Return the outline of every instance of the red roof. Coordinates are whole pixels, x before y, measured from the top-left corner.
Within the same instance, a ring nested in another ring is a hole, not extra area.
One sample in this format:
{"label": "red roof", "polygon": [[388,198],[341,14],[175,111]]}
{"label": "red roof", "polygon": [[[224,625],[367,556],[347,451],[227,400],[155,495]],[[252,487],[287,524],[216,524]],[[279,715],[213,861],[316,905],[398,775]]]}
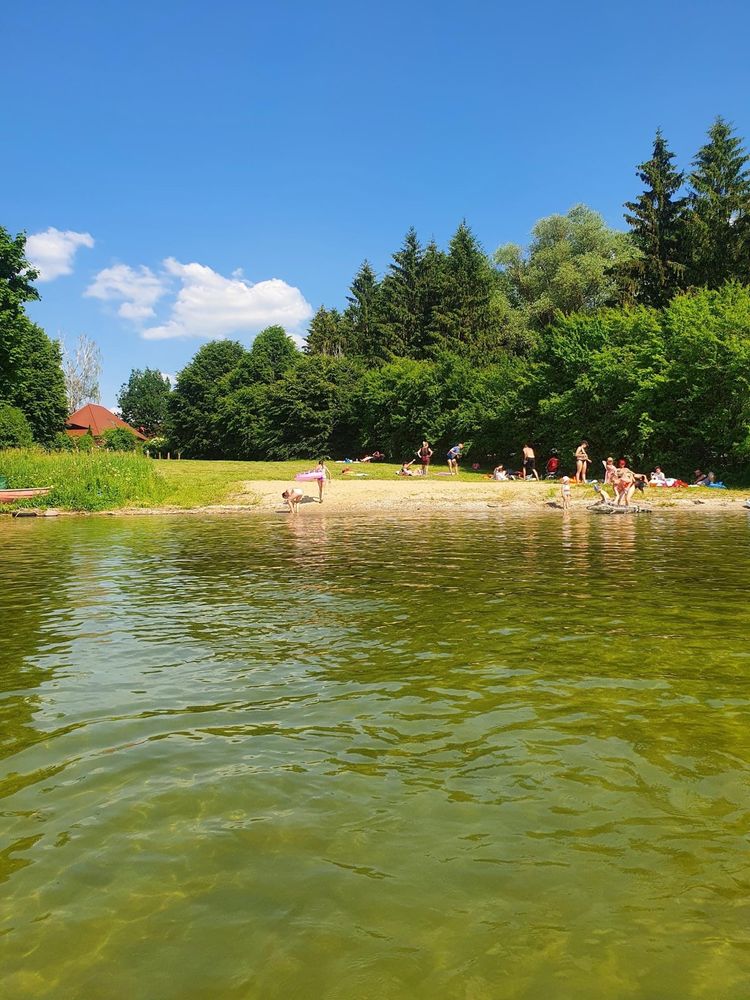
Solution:
{"label": "red roof", "polygon": [[145,435],[129,425],[107,408],[93,403],[88,403],[70,416],[66,424],[66,429],[74,435],[85,433],[90,429],[93,436],[98,437],[102,435],[104,431],[113,428],[123,428],[132,432],[141,440],[146,440]]}

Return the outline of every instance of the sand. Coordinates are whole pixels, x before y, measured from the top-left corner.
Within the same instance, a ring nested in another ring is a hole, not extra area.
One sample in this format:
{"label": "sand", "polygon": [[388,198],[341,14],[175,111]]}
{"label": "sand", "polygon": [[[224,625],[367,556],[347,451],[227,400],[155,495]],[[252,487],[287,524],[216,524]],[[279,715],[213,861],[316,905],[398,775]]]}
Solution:
{"label": "sand", "polygon": [[[500,508],[527,510],[552,508],[560,499],[560,484],[551,481],[531,482],[497,482],[484,480],[468,481],[435,477],[383,480],[334,480],[326,485],[322,507],[318,503],[317,483],[295,483],[304,489],[306,494],[298,514],[303,517],[314,509],[323,509],[335,512],[378,510],[400,512],[443,510],[473,511]],[[693,511],[721,509],[739,510],[750,495],[750,491],[727,491],[698,488],[684,489],[648,488],[644,496],[637,499],[637,504],[658,509],[680,509]],[[264,511],[285,510],[285,505],[280,493],[288,487],[283,482],[269,481],[243,482],[243,491],[229,502],[244,506],[251,501],[256,509]],[[573,487],[571,509],[584,509],[597,499],[592,487]]]}

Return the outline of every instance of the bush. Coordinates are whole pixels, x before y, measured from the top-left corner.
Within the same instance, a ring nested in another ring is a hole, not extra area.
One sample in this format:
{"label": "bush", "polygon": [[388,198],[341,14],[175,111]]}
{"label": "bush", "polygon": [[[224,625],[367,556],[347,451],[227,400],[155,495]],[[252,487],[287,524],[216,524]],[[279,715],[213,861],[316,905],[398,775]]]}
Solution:
{"label": "bush", "polygon": [[33,438],[31,428],[27,419],[24,414],[19,408],[5,404],[0,404],[0,448],[16,448],[29,447],[32,443]]}
{"label": "bush", "polygon": [[73,439],[67,434],[63,432],[58,432],[50,442],[47,447],[49,451],[64,451],[69,452],[75,450],[75,444]]}
{"label": "bush", "polygon": [[138,443],[138,439],[134,433],[125,428],[117,427],[105,430],[102,436],[103,446],[108,451],[131,452],[136,450]]}
{"label": "bush", "polygon": [[83,435],[74,438],[75,450],[86,453],[92,452],[96,446],[96,441],[90,430]]}

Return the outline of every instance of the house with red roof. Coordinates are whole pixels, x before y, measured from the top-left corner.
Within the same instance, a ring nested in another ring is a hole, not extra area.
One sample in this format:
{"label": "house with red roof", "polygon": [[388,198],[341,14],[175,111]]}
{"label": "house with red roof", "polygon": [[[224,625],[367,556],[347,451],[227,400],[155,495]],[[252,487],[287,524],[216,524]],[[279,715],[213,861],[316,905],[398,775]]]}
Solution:
{"label": "house with red roof", "polygon": [[114,428],[122,428],[132,432],[140,441],[146,441],[146,436],[128,424],[110,410],[98,404],[88,403],[74,413],[70,415],[66,423],[66,433],[73,438],[80,437],[90,432],[95,437],[101,437],[105,431]]}

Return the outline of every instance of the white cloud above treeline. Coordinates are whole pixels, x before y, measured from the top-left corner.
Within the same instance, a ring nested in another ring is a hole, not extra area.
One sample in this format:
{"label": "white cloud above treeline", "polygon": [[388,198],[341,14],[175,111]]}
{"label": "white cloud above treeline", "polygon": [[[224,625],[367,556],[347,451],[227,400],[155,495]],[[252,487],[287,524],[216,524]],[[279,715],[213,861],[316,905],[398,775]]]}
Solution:
{"label": "white cloud above treeline", "polygon": [[[132,268],[127,265],[116,265],[100,272],[85,292],[87,296],[118,304],[118,315],[138,325],[142,338],[154,340],[190,337],[214,339],[245,333],[255,333],[269,325],[278,324],[292,331],[302,326],[312,315],[313,309],[298,289],[277,278],[252,283],[238,271],[227,277],[201,263],[182,263],[174,258],[167,258],[160,273],[156,274],[147,267]],[[155,302],[168,295],[172,297],[164,322],[149,325],[145,323],[155,315]]]}
{"label": "white cloud above treeline", "polygon": [[117,264],[99,272],[83,294],[87,297],[92,297],[104,301],[120,303],[117,312],[122,318],[137,322],[145,321],[155,316],[154,306],[159,299],[166,294],[169,288],[168,282],[162,277],[155,274],[146,266],[135,268],[122,264]]}
{"label": "white cloud above treeline", "polygon": [[70,231],[62,231],[50,226],[46,231],[29,235],[26,240],[26,255],[31,264],[39,273],[38,282],[44,282],[72,273],[75,255],[80,247],[93,248],[95,241],[89,233]]}

